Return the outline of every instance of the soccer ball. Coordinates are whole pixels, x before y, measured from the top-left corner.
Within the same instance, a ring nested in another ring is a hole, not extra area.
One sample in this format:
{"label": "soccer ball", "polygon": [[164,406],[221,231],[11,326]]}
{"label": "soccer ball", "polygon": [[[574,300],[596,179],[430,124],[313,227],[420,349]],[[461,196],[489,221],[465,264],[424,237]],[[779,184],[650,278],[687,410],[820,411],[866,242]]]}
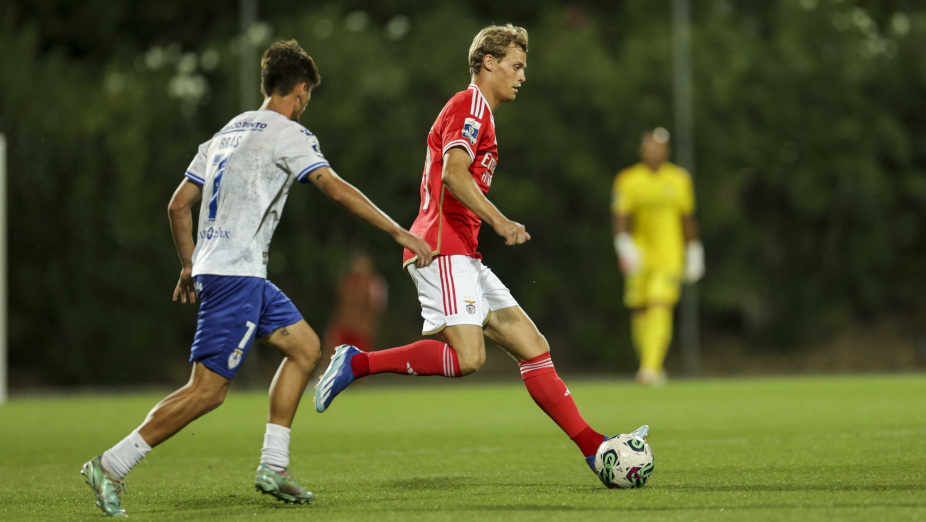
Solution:
{"label": "soccer ball", "polygon": [[642,437],[632,434],[621,434],[605,441],[599,446],[595,456],[595,470],[602,482],[609,488],[639,488],[644,486],[654,469],[654,458],[651,448]]}

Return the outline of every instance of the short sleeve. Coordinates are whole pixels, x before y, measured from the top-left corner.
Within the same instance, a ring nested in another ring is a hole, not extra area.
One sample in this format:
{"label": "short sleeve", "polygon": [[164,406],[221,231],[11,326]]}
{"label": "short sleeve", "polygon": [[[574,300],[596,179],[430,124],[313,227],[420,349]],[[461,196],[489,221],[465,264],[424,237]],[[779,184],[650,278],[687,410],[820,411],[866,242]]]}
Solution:
{"label": "short sleeve", "polygon": [[680,169],[681,196],[679,202],[679,211],[684,216],[688,216],[694,213],[695,209],[695,200],[692,179],[689,173],[683,169]]}
{"label": "short sleeve", "polygon": [[286,171],[293,174],[300,183],[306,183],[310,181],[308,176],[315,170],[322,167],[330,167],[329,163],[321,152],[319,142],[316,136],[302,126],[294,125],[283,132],[277,143],[275,153],[275,163]]}
{"label": "short sleeve", "polygon": [[204,185],[207,166],[207,153],[212,140],[210,139],[199,146],[197,153],[193,160],[185,172],[185,176],[192,181],[200,185]]}
{"label": "short sleeve", "polygon": [[629,215],[633,210],[633,205],[632,194],[628,191],[627,182],[628,177],[623,170],[615,176],[612,186],[611,203],[611,211],[613,215]]}
{"label": "short sleeve", "polygon": [[476,156],[475,152],[480,139],[487,129],[486,119],[490,113],[481,96],[477,96],[470,90],[470,95],[455,97],[446,107],[439,126],[435,130],[439,133],[442,156],[451,148],[459,146],[465,150],[474,161]]}

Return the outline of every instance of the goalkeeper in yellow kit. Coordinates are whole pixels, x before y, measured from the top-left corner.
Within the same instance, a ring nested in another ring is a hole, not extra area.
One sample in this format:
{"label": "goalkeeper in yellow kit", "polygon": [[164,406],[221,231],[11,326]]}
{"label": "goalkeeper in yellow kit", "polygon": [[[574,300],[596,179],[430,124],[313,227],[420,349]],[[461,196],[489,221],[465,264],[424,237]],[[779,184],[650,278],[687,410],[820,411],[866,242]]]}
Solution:
{"label": "goalkeeper in yellow kit", "polygon": [[705,271],[703,246],[698,238],[692,182],[689,173],[682,168],[667,161],[669,153],[669,133],[663,127],[644,133],[640,148],[641,162],[619,172],[613,182],[611,211],[615,245],[621,270],[625,277],[625,304],[632,312],[631,327],[632,341],[641,363],[636,378],[640,384],[661,385],[666,379],[663,364],[671,340],[673,309],[679,298],[681,281],[694,282],[700,279]]}

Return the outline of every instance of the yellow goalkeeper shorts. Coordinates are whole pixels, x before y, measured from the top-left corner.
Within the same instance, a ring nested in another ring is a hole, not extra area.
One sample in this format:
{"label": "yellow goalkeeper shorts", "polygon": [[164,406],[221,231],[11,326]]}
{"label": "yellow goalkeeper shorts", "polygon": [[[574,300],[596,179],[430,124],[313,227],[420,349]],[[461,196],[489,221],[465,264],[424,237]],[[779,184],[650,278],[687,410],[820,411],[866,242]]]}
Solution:
{"label": "yellow goalkeeper shorts", "polygon": [[678,302],[680,293],[680,273],[655,270],[641,270],[635,274],[625,277],[625,285],[624,302],[625,306],[632,309],[661,304],[673,306]]}

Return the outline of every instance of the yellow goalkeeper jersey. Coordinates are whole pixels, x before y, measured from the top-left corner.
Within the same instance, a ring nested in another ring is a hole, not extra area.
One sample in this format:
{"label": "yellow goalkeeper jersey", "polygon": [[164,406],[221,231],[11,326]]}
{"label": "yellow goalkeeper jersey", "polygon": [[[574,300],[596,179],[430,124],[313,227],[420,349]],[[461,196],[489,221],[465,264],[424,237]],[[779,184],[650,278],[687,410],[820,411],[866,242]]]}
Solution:
{"label": "yellow goalkeeper jersey", "polygon": [[641,162],[619,172],[613,181],[611,210],[613,214],[630,217],[631,234],[642,255],[644,269],[680,273],[684,265],[684,234],[682,217],[691,215],[695,209],[693,189],[690,175],[686,170],[672,163],[666,162],[655,172]]}

